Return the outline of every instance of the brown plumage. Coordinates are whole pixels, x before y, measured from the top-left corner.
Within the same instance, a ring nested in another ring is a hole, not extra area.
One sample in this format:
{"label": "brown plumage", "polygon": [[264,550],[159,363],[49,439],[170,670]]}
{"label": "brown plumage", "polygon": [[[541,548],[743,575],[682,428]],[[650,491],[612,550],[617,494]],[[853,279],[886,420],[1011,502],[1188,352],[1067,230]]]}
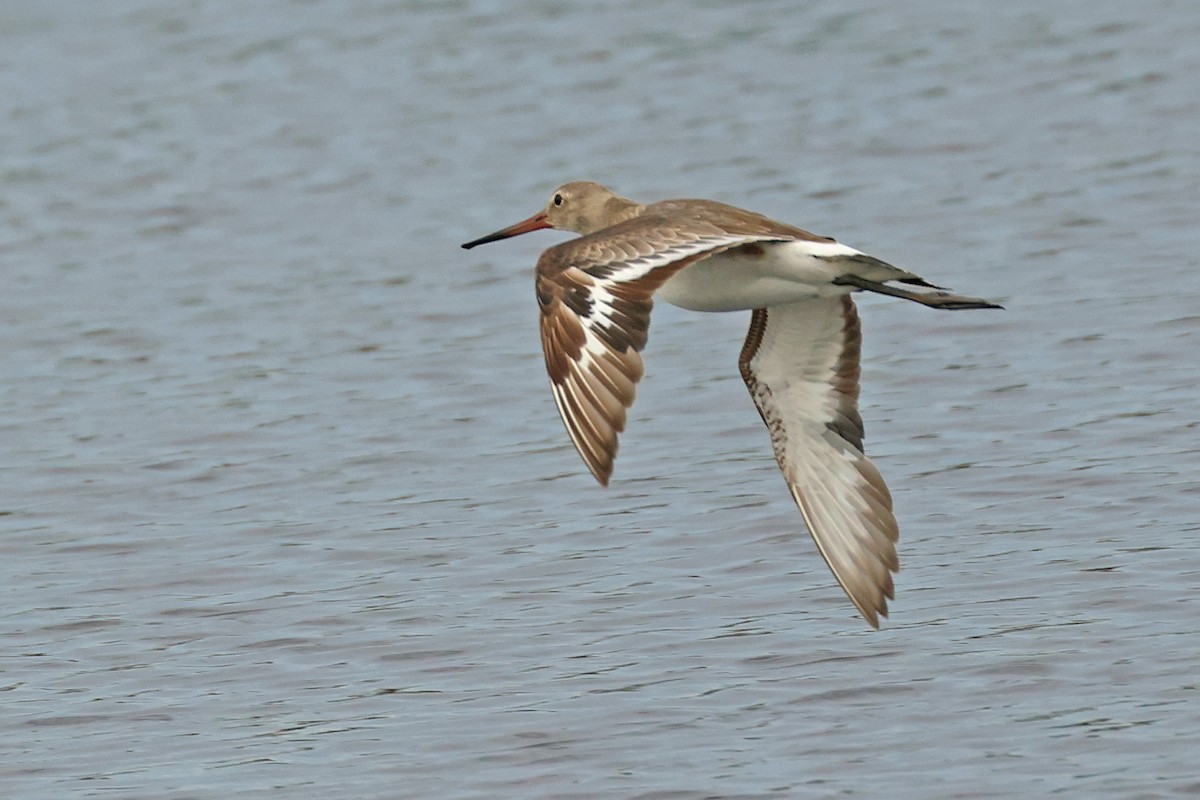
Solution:
{"label": "brown plumage", "polygon": [[[610,480],[619,439],[644,368],[640,353],[646,345],[654,296],[684,307],[701,311],[754,310],[739,361],[740,371],[769,433],[778,465],[821,553],[862,616],[876,628],[894,592],[892,573],[898,570],[898,529],[888,488],[863,449],[864,430],[858,408],[861,326],[851,292],[865,290],[898,297],[941,309],[999,308],[990,302],[944,291],[919,276],[821,236],[742,209],[707,200],[670,200],[644,206],[616,195],[596,183],[576,182],[559,187],[544,211],[514,225],[463,245],[467,248],[545,227],[576,231],[582,236],[547,249],[537,261],[536,285],[543,350],[556,404],[576,449],[601,485]],[[900,288],[896,282],[927,291]]]}

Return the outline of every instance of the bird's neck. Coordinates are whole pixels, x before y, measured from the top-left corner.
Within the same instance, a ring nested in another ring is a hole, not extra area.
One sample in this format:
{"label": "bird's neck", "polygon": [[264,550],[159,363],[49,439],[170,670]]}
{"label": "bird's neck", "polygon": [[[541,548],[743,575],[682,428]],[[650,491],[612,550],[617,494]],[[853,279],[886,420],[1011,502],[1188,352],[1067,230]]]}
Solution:
{"label": "bird's neck", "polygon": [[623,197],[614,195],[605,201],[603,211],[590,227],[594,229],[579,232],[586,235],[640,215],[645,210],[645,206]]}

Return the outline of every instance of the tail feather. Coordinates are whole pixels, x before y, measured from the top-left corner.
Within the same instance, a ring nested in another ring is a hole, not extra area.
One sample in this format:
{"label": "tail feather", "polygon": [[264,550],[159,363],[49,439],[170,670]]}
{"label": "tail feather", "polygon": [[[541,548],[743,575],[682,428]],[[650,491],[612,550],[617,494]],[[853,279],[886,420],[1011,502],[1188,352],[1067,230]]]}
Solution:
{"label": "tail feather", "polygon": [[[835,284],[853,286],[858,289],[901,298],[934,308],[949,310],[981,309],[988,308],[1000,309],[1004,307],[979,298],[955,294],[941,289],[929,292],[917,292],[851,275],[844,275],[833,280]],[[917,284],[934,288],[931,284],[919,283]],[[906,283],[918,283],[914,280],[906,280]]]}
{"label": "tail feather", "polygon": [[897,282],[933,289],[945,291],[949,290],[945,287],[933,284],[920,277],[900,278]]}

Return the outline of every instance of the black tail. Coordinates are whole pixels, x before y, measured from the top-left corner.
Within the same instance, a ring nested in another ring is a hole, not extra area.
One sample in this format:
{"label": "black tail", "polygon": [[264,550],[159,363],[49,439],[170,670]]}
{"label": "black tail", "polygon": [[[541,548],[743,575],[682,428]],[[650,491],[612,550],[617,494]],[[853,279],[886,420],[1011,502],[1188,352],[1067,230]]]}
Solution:
{"label": "black tail", "polygon": [[[844,275],[833,280],[834,284],[854,286],[858,289],[901,298],[934,308],[949,310],[980,309],[989,308],[1000,309],[1004,307],[985,300],[956,294],[942,290],[927,292],[916,292],[850,275]],[[917,281],[910,280],[904,282],[913,283]]]}

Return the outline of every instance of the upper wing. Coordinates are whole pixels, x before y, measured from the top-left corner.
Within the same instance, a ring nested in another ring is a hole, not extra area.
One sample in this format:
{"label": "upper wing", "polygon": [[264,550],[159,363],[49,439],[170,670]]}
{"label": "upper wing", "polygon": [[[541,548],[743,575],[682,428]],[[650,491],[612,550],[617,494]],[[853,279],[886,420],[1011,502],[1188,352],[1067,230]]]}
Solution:
{"label": "upper wing", "polygon": [[895,595],[891,573],[900,569],[897,553],[898,527],[892,512],[891,496],[880,474],[863,452],[863,425],[857,409],[861,331],[855,306],[850,297],[820,298],[755,311],[738,366],[769,431],[777,461],[815,541],[833,573],[866,620],[878,628],[878,615],[887,615],[887,600]]}
{"label": "upper wing", "polygon": [[625,428],[626,410],[634,402],[636,385],[644,373],[640,352],[647,340],[653,293],[676,272],[704,258],[743,244],[777,239],[753,236],[666,230],[654,226],[622,224],[598,234],[569,241],[547,250],[538,261],[536,280],[543,351],[557,407],[574,444],[595,478],[606,486],[612,471],[620,432]]}

